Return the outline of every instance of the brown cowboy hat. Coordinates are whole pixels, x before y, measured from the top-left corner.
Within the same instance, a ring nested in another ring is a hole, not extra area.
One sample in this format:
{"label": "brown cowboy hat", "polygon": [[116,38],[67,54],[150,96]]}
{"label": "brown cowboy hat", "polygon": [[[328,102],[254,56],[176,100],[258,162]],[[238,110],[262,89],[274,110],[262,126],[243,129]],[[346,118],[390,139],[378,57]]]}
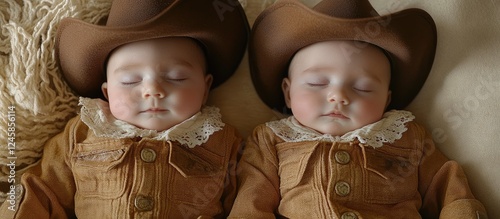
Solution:
{"label": "brown cowboy hat", "polygon": [[256,20],[253,27],[249,47],[249,59],[253,83],[260,97],[269,107],[280,111],[286,109],[281,87],[282,79],[287,75],[289,63],[296,52],[302,48],[318,42],[336,40],[349,40],[366,42],[384,49],[390,58],[391,64],[391,82],[392,98],[388,109],[401,109],[407,106],[415,97],[423,85],[430,71],[435,55],[437,36],[435,24],[430,15],[421,9],[408,9],[398,12],[381,16],[377,13],[368,0],[323,0],[311,9],[296,0],[280,0],[262,12]]}
{"label": "brown cowboy hat", "polygon": [[121,45],[137,41],[165,37],[187,37],[197,40],[204,49],[208,66],[208,72],[214,76],[212,87],[219,85],[233,74],[242,59],[248,41],[249,27],[245,13],[240,4],[236,1],[225,2],[221,1],[192,0],[114,0],[105,26],[90,24],[77,19],[65,18],[60,23],[56,38],[56,52],[63,75],[70,86],[80,95],[90,97],[102,97],[101,90],[101,84],[106,81],[105,67],[109,53]]}

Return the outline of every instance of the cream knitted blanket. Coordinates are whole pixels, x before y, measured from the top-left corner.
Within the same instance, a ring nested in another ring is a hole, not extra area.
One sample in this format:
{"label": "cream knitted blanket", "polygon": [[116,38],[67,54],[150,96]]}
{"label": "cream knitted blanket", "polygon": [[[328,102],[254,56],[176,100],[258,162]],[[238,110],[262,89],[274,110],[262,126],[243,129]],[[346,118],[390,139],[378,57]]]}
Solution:
{"label": "cream knitted blanket", "polygon": [[[54,58],[54,39],[59,21],[65,17],[76,17],[91,22],[96,22],[107,14],[110,2],[106,0],[47,0],[43,1],[19,0],[1,0],[0,5],[0,23],[1,27],[0,38],[0,116],[0,141],[0,190],[0,202],[5,198],[6,183],[13,177],[19,178],[26,167],[36,161],[41,155],[43,144],[47,139],[61,131],[68,119],[74,116],[77,110],[77,98],[71,91],[62,79]],[[16,169],[12,170],[8,164],[15,162]]]}

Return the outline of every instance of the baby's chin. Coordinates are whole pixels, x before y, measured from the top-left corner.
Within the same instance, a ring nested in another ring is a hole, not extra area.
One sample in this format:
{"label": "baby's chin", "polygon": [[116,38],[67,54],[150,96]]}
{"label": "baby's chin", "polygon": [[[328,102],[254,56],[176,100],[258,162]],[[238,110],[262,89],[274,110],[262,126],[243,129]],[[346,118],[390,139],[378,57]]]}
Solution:
{"label": "baby's chin", "polygon": [[338,124],[326,125],[325,125],[313,128],[316,131],[322,134],[325,134],[333,136],[342,136],[348,133],[368,125],[369,124],[363,125],[344,125],[340,124],[336,123]]}
{"label": "baby's chin", "polygon": [[185,120],[176,121],[178,120],[172,121],[173,120],[155,119],[150,119],[146,120],[143,120],[139,122],[131,121],[124,121],[135,126],[142,129],[149,130],[154,130],[159,132],[167,130],[184,121]]}
{"label": "baby's chin", "polygon": [[153,130],[159,132],[167,130],[171,128],[176,125],[166,126],[139,126],[135,125],[138,127],[142,129],[149,130]]}
{"label": "baby's chin", "polygon": [[347,133],[356,129],[335,129],[333,130],[315,130],[322,134],[325,134],[333,136],[342,136]]}

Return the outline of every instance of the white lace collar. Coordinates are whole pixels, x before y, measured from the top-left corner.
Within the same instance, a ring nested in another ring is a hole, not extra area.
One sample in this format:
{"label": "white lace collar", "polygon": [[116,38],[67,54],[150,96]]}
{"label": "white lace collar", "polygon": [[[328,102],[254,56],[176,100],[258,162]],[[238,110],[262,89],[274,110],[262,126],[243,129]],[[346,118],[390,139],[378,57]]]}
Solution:
{"label": "white lace collar", "polygon": [[176,141],[191,148],[198,146],[208,141],[210,135],[222,129],[225,125],[222,121],[218,108],[206,106],[199,112],[188,119],[166,130],[160,132],[153,130],[142,129],[121,120],[116,119],[110,112],[108,103],[100,99],[93,99],[81,97],[79,103],[82,107],[80,113],[81,119],[89,128],[93,130],[94,134],[99,137],[120,138],[130,138],[137,137],[150,138],[156,140],[169,140]]}
{"label": "white lace collar", "polygon": [[412,121],[415,118],[411,112],[399,110],[392,110],[385,113],[380,121],[373,123],[347,133],[341,136],[334,136],[327,134],[323,134],[302,125],[292,116],[279,120],[266,123],[266,126],[270,128],[278,137],[287,142],[317,141],[338,142],[350,142],[357,139],[361,143],[369,145],[375,148],[380,147],[385,143],[391,143],[401,138],[403,133],[407,130],[405,123]]}

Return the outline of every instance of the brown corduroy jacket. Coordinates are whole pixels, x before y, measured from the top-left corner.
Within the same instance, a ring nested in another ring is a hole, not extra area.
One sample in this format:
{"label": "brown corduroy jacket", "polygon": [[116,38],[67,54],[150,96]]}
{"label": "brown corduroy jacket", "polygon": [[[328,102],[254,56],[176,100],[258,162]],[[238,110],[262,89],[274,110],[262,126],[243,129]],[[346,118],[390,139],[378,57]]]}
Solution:
{"label": "brown corduroy jacket", "polygon": [[455,162],[448,159],[437,149],[428,133],[420,126],[413,121],[406,124],[408,129],[400,139],[391,144],[385,143],[382,147],[376,148],[361,144],[357,140],[349,143],[332,143],[316,141],[300,142],[285,142],[265,125],[258,126],[248,140],[238,167],[238,193],[229,218],[347,218],[448,218],[452,219],[465,218],[486,218],[486,212],[483,205],[475,199],[469,188],[466,177],[461,167]]}
{"label": "brown corduroy jacket", "polygon": [[95,137],[93,132],[82,122],[78,116],[70,121],[63,132],[48,141],[44,149],[43,156],[39,164],[27,171],[22,177],[23,196],[17,201],[16,211],[11,211],[7,202],[2,205],[0,213],[2,219],[13,218],[25,219],[30,218],[73,218],[77,217],[81,219],[130,218],[225,218],[232,207],[236,191],[236,165],[241,139],[234,128],[226,124],[223,129],[212,134],[206,143],[190,149],[172,141],[159,141],[145,138],[117,139]]}

